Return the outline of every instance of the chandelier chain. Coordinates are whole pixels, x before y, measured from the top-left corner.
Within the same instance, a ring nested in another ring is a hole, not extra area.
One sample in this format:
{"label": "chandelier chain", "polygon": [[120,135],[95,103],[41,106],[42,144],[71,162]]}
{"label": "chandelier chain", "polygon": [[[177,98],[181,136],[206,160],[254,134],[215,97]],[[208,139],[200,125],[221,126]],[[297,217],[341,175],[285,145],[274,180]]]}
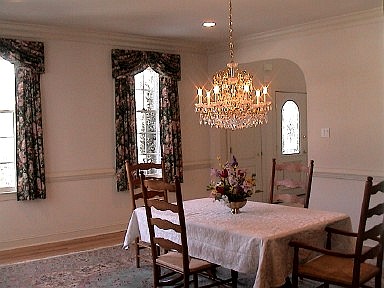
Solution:
{"label": "chandelier chain", "polygon": [[234,59],[234,52],[233,35],[232,17],[232,2],[233,1],[229,0],[229,45],[230,59],[232,63]]}

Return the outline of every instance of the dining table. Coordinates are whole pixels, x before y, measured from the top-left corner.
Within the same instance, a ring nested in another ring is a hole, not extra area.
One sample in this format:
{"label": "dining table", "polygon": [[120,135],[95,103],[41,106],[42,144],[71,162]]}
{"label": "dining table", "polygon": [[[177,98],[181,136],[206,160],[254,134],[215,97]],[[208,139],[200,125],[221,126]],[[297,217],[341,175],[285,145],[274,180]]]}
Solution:
{"label": "dining table", "polygon": [[[247,201],[246,205],[240,209],[240,213],[232,214],[230,209],[220,201],[216,201],[211,197],[183,201],[188,243],[188,248],[190,256],[199,258],[219,265],[225,268],[248,274],[255,278],[253,288],[260,288],[279,287],[283,285],[292,270],[293,248],[288,245],[291,240],[300,240],[313,245],[324,245],[326,236],[324,228],[329,225],[350,231],[352,227],[350,217],[343,213],[310,209],[251,201]],[[150,242],[146,213],[144,207],[139,207],[134,210],[129,221],[123,245],[126,250],[131,244],[138,236],[144,241]],[[176,234],[170,230],[159,230],[161,237],[165,237],[174,241],[179,241]],[[333,247],[345,249],[352,244],[344,238],[337,239]],[[177,215],[170,212],[165,217],[172,222],[177,222]],[[308,254],[302,257],[314,257]],[[153,211],[154,216],[159,212]]]}

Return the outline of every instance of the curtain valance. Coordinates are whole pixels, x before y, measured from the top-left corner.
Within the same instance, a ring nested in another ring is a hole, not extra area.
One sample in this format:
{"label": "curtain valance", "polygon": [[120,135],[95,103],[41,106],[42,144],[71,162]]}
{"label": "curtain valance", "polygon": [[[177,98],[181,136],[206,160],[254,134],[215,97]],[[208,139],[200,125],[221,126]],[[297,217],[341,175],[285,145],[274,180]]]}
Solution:
{"label": "curtain valance", "polygon": [[45,72],[44,62],[44,43],[35,41],[28,41],[13,39],[0,38],[0,54],[5,60],[9,61],[17,66],[20,66],[31,69],[35,73],[41,74]]}
{"label": "curtain valance", "polygon": [[171,54],[149,51],[126,50],[116,49],[112,49],[112,74],[113,78],[125,77],[128,75],[134,75],[143,71],[148,67],[150,67],[159,74],[164,76],[171,77],[177,81],[181,81],[180,55],[175,54]]}

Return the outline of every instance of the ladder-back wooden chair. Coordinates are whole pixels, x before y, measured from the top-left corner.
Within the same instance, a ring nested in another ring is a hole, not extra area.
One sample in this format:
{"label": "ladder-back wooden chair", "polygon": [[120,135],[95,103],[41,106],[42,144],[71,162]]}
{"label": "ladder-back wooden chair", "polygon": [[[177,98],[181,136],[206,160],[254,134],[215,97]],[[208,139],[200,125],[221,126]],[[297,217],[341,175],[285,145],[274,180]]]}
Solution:
{"label": "ladder-back wooden chair", "polygon": [[[231,278],[222,280],[215,277],[215,273],[211,273],[217,265],[211,263],[201,259],[194,258],[189,256],[188,249],[185,219],[180,183],[178,177],[175,178],[175,183],[171,184],[163,181],[155,181],[151,179],[146,179],[142,173],[141,177],[144,200],[150,237],[152,252],[153,267],[154,287],[176,285],[172,287],[189,287],[191,281],[190,276],[192,276],[192,280],[194,287],[198,287],[198,274],[205,272],[211,276],[208,286],[200,286],[203,287],[211,287],[226,283],[230,283],[233,277],[236,284],[237,278],[237,272],[231,272]],[[151,198],[151,192],[161,190],[175,191],[176,195],[176,203],[169,203],[161,199]],[[173,230],[172,233],[176,233],[177,237],[181,241],[177,243],[165,238],[165,236],[160,232],[166,230]],[[169,221],[165,215],[176,215],[177,217],[174,223]],[[156,208],[156,215],[153,215],[152,208]],[[158,253],[163,250],[165,253]]]}
{"label": "ladder-back wooden chair", "polygon": [[[369,280],[374,279],[373,284],[375,288],[382,288],[382,275],[384,232],[384,195],[377,192],[384,192],[384,181],[376,185],[372,184],[373,178],[368,176],[365,186],[358,230],[356,233],[329,227],[326,228],[327,234],[327,243],[326,248],[317,248],[298,241],[291,241],[290,245],[294,247],[294,254],[292,280],[293,287],[298,287],[298,277],[310,279],[323,282],[323,287],[327,287],[331,284],[343,287],[350,287],[354,288],[363,287],[373,287],[366,284]],[[349,253],[332,250],[332,235],[338,235],[341,237],[351,237],[355,242],[353,251]],[[302,249],[312,250],[321,254],[315,258],[305,263],[300,263],[299,258],[299,251]],[[370,196],[376,195],[376,199]]]}
{"label": "ladder-back wooden chair", "polygon": [[[143,196],[141,186],[140,172],[144,170],[147,176],[155,179],[159,179],[164,180],[165,175],[164,172],[164,165],[163,161],[160,163],[139,163],[130,165],[126,160],[125,164],[127,176],[128,184],[129,191],[131,196],[131,201],[132,211],[137,208],[144,205]],[[150,252],[150,243],[143,241],[136,237],[134,244],[135,251],[136,267],[139,268],[140,266],[140,259],[144,260],[151,263],[152,259],[148,254],[141,254],[141,250],[148,249]],[[161,197],[168,201],[168,195],[162,191],[160,191],[154,195],[155,196]],[[161,170],[161,176],[157,173]]]}
{"label": "ladder-back wooden chair", "polygon": [[269,203],[281,203],[285,205],[300,206],[308,209],[312,182],[313,171],[314,165],[314,160],[311,160],[309,165],[298,162],[287,162],[277,163],[275,158],[272,162],[272,170],[270,190]]}

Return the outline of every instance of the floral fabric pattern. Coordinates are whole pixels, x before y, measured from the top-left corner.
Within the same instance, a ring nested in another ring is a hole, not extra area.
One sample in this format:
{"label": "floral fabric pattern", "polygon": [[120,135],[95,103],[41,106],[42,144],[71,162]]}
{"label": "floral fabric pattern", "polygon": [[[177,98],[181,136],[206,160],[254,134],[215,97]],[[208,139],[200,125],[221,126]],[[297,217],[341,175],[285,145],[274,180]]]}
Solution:
{"label": "floral fabric pattern", "polygon": [[15,109],[16,119],[16,155],[17,189],[17,200],[25,200],[46,199],[45,172],[43,144],[42,112],[41,105],[40,80],[40,74],[44,73],[44,46],[43,42],[26,41],[0,38],[0,56],[9,61],[15,65],[16,85],[16,105]]}
{"label": "floral fabric pattern", "polygon": [[135,90],[134,75],[143,71],[149,66],[160,75],[160,128],[162,151],[162,157],[165,164],[165,174],[167,181],[172,181],[177,174],[182,182],[183,175],[182,160],[180,118],[177,81],[181,80],[180,59],[179,55],[145,51],[113,49],[111,53],[112,61],[112,75],[115,80],[115,115],[116,137],[116,167],[117,191],[127,191],[127,181],[125,173],[125,161],[132,163],[137,162],[136,127],[135,110]]}

